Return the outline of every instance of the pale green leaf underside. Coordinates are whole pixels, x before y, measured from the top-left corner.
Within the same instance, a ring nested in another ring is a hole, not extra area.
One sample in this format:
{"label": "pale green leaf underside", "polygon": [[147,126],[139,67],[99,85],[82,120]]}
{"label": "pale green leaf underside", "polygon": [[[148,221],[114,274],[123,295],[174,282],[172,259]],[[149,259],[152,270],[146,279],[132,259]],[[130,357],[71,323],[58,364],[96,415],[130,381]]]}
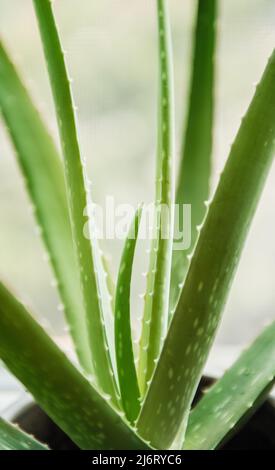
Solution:
{"label": "pale green leaf underside", "polygon": [[159,356],[168,325],[169,291],[171,272],[173,237],[173,228],[174,176],[173,172],[174,160],[174,111],[173,78],[172,56],[170,30],[166,0],[157,0],[159,47],[159,95],[158,140],[155,205],[156,213],[154,231],[155,240],[152,240],[146,291],[139,356],[139,370],[138,374],[141,393],[144,395],[155,368],[156,360]]}
{"label": "pale green leaf underside", "polygon": [[23,432],[16,426],[12,425],[0,418],[0,450],[26,450],[24,451],[31,450],[49,450],[47,446],[40,443],[30,436]]}
{"label": "pale green leaf underside", "polygon": [[256,410],[256,405],[260,404],[259,396],[264,399],[268,390],[274,381],[275,373],[275,322],[268,326],[253,343],[240,357],[236,362],[213,387],[209,390],[190,414],[184,446],[184,449],[204,450],[209,450],[214,449],[230,435],[238,429],[238,424],[244,416],[251,413]]}
{"label": "pale green leaf underside", "polygon": [[139,418],[138,427],[140,433],[146,440],[150,437],[153,447],[166,448],[171,445],[179,431],[184,435],[183,427],[186,423],[192,400],[219,323],[221,315],[253,216],[274,156],[275,128],[275,53],[273,53],[237,135],[199,237],[183,289],[175,314],[171,323],[161,356]]}
{"label": "pale green leaf underside", "polygon": [[133,350],[131,326],[130,303],[131,285],[132,271],[136,244],[138,235],[139,225],[141,217],[141,208],[139,208],[136,213],[129,230],[129,233],[126,239],[121,259],[117,283],[115,307],[115,337],[117,364],[122,404],[127,418],[130,423],[134,423],[138,415],[140,408],[140,395],[137,377]]}
{"label": "pale green leaf underside", "polygon": [[[183,132],[183,141],[176,195],[176,202],[179,206],[179,216],[177,222],[179,230],[183,230],[183,244],[189,241],[187,235],[187,223],[182,212],[182,204],[191,204],[191,242],[189,249],[174,250],[173,255],[171,279],[170,304],[170,315],[174,311],[180,294],[185,276],[189,265],[188,256],[192,251],[198,234],[197,226],[201,224],[206,210],[205,203],[209,197],[211,170],[212,141],[214,112],[215,62],[216,34],[217,0],[198,0],[198,5],[194,39],[193,65],[190,90],[189,105],[185,132]],[[174,242],[175,246],[180,243],[175,237]]]}
{"label": "pale green leaf underside", "polygon": [[92,367],[90,351],[86,329],[86,325],[82,303],[82,298],[75,260],[65,187],[64,174],[61,161],[53,141],[32,102],[5,50],[3,44],[0,43],[0,108],[10,136],[16,150],[18,162],[22,171],[33,206],[34,213],[37,221],[41,228],[41,233],[46,245],[55,274],[65,311],[66,316],[79,360],[84,369],[88,372],[92,372]]}
{"label": "pale green leaf underside", "polygon": [[[93,367],[98,384],[103,391],[111,395],[113,402],[118,405],[117,389],[110,356],[110,350],[107,340],[107,336],[104,326],[104,308],[106,304],[105,290],[101,289],[103,281],[106,285],[106,280],[103,274],[103,267],[98,265],[101,261],[98,247],[91,234],[91,242],[84,233],[84,227],[87,223],[86,219],[89,200],[85,185],[85,169],[81,158],[75,120],[73,102],[65,63],[50,0],[33,0],[48,69],[55,106],[65,167],[65,176],[69,205],[71,224],[76,256],[78,263],[85,308],[87,327],[92,355]],[[108,302],[110,310],[107,314],[106,324],[108,324],[111,317],[111,301]]]}
{"label": "pale green leaf underside", "polygon": [[1,283],[0,286],[0,357],[13,375],[18,378],[34,397],[36,401],[61,429],[82,449],[143,449],[147,446],[141,441],[108,403],[73,365],[27,311]]}

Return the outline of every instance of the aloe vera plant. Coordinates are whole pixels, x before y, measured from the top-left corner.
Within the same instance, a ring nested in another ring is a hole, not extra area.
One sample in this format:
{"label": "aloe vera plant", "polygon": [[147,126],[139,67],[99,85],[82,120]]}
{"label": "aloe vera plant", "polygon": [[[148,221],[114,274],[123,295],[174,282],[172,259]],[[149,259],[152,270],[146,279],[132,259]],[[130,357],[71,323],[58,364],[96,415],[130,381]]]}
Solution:
{"label": "aloe vera plant", "polygon": [[[156,164],[154,236],[151,246],[141,334],[138,351],[134,346],[131,324],[131,283],[142,210],[138,209],[126,238],[115,288],[103,255],[94,237],[86,238],[83,229],[86,222],[86,207],[90,200],[86,179],[86,172],[79,146],[70,84],[50,0],[33,0],[48,69],[60,135],[62,157],[59,153],[3,44],[0,45],[0,108],[17,156],[57,281],[58,288],[79,362],[74,365],[5,285],[0,282],[0,357],[4,364],[30,392],[35,400],[61,429],[82,449],[215,449],[229,438],[266,397],[275,380],[275,323],[269,325],[191,411],[191,406],[209,352],[215,336],[246,237],[274,155],[275,131],[275,52],[271,56],[235,139],[212,201],[205,206],[208,197],[211,162],[214,99],[215,25],[218,9],[216,0],[198,0],[189,110],[175,201],[181,204],[188,202],[194,209],[191,248],[183,252],[173,252],[174,151],[173,78],[172,52],[168,8],[165,0],[156,0],[159,67],[158,142]],[[0,449],[46,450],[47,446],[0,419]],[[198,223],[202,227],[195,232]]]}

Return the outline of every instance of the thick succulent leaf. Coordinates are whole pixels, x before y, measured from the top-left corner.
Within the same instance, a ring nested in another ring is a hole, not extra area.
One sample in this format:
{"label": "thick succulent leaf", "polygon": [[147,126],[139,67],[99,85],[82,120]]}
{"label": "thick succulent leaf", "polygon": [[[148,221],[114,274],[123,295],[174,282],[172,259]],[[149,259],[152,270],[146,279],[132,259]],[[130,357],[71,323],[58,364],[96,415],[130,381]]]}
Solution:
{"label": "thick succulent leaf", "polygon": [[27,434],[21,431],[18,427],[7,422],[0,418],[0,450],[49,450],[47,446],[42,444]]}
{"label": "thick succulent leaf", "polygon": [[[114,403],[118,404],[117,391],[104,324],[104,308],[106,304],[105,292],[107,288],[102,263],[99,267],[101,260],[96,241],[90,232],[91,242],[85,234],[83,227],[87,227],[86,216],[90,201],[86,192],[84,164],[81,159],[76,127],[72,97],[63,54],[52,10],[52,6],[50,0],[33,0],[37,17],[55,104],[65,166],[65,176],[69,205],[71,224],[76,256],[79,266],[82,290],[86,312],[86,317],[94,370],[99,385],[105,393],[109,393],[112,397]],[[106,313],[108,325],[111,317],[111,302],[109,298],[110,312]]]}
{"label": "thick succulent leaf", "polygon": [[238,425],[243,418],[250,415],[254,412],[265,397],[268,391],[274,382],[275,374],[275,321],[261,333],[253,343],[240,357],[236,362],[224,375],[204,396],[190,414],[184,446],[184,449],[205,450],[211,450],[216,448],[220,443],[225,441],[230,436],[238,429]]}
{"label": "thick succulent leaf", "polygon": [[139,372],[139,381],[142,394],[146,391],[148,381],[151,379],[168,327],[169,289],[171,272],[173,237],[173,227],[174,219],[173,215],[174,187],[173,163],[174,159],[174,107],[172,61],[170,30],[166,0],[157,0],[159,44],[159,116],[157,166],[156,175],[155,218],[154,237],[152,241],[143,320],[140,347]]}
{"label": "thick succulent leaf", "polygon": [[270,59],[260,84],[257,88],[254,97],[237,135],[199,237],[178,305],[167,335],[160,359],[139,418],[138,429],[141,435],[152,442],[153,447],[168,448],[180,430],[184,433],[183,429],[186,423],[192,400],[219,323],[221,315],[249,228],[274,155],[275,129],[275,52]]}
{"label": "thick succulent leaf", "polygon": [[1,283],[0,286],[0,357],[8,368],[32,394],[37,402],[64,432],[82,449],[141,449],[147,446],[136,436],[132,430],[109,404],[110,396],[102,396],[93,386],[73,365],[27,311]]}
{"label": "thick succulent leaf", "polygon": [[136,371],[132,340],[131,327],[130,300],[132,271],[136,244],[141,216],[141,208],[139,208],[136,213],[129,230],[129,233],[126,239],[121,259],[117,283],[115,307],[115,337],[116,353],[119,383],[122,403],[126,416],[130,423],[134,423],[138,415],[140,408],[140,395]]}
{"label": "thick succulent leaf", "polygon": [[[182,212],[182,204],[191,204],[191,234],[190,247],[186,249],[174,249],[173,254],[170,294],[170,315],[174,311],[179,298],[184,279],[189,265],[188,256],[193,249],[197,236],[196,227],[201,224],[206,211],[205,202],[209,197],[209,186],[211,171],[212,138],[214,107],[215,52],[216,38],[217,0],[198,0],[198,4],[194,44],[193,64],[188,113],[187,117],[186,130],[183,134],[183,142],[176,196],[176,203],[180,209],[176,220],[179,230],[184,230],[184,238],[182,246],[188,241],[184,239],[188,232],[187,223]],[[174,244],[179,247],[179,242],[175,235]]]}
{"label": "thick succulent leaf", "polygon": [[50,259],[53,267],[65,312],[80,363],[87,372],[92,372],[92,365],[81,293],[74,253],[65,188],[64,173],[61,161],[54,144],[43,123],[6,52],[2,43],[0,43],[0,108],[10,136],[16,150],[18,160],[33,206],[34,214],[41,229],[41,234],[48,250]]}

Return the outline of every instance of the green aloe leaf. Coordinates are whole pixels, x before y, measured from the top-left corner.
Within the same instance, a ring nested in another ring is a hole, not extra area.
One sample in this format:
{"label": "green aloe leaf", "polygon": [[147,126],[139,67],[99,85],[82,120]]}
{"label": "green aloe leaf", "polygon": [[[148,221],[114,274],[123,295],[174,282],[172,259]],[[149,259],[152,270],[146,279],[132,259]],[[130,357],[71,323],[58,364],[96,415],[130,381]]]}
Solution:
{"label": "green aloe leaf", "polygon": [[82,449],[142,449],[147,447],[135,434],[132,430],[109,404],[110,400],[110,395],[102,396],[93,386],[73,365],[39,325],[31,316],[22,304],[16,300],[13,295],[0,283],[0,357],[8,368],[32,394],[37,402],[64,432]]}
{"label": "green aloe leaf", "polygon": [[180,430],[184,436],[184,430],[193,397],[218,326],[222,312],[251,222],[269,170],[273,160],[275,135],[275,52],[273,52],[261,81],[257,88],[247,113],[243,120],[233,145],[198,240],[182,293],[163,348],[162,353],[138,421],[138,430],[143,437],[151,442],[155,448],[168,448]]}
{"label": "green aloe leaf", "polygon": [[80,272],[81,284],[85,307],[87,326],[95,375],[99,385],[104,392],[110,394],[114,402],[118,405],[117,390],[113,369],[115,358],[114,348],[109,348],[107,335],[104,324],[105,320],[107,326],[112,317],[111,310],[111,301],[107,302],[111,311],[105,312],[106,302],[105,292],[107,288],[100,254],[92,233],[90,233],[91,241],[84,235],[84,229],[86,225],[86,212],[90,203],[85,184],[85,175],[84,164],[81,158],[75,120],[73,102],[65,63],[50,0],[33,0],[40,31],[52,89],[56,111],[60,137],[65,166],[65,178],[69,203],[69,209],[76,256]]}
{"label": "green aloe leaf", "polygon": [[[179,210],[177,225],[181,231],[183,227],[183,233],[187,233],[187,223],[182,212],[183,204],[191,204],[191,234],[190,247],[185,249],[174,249],[173,254],[170,294],[170,313],[174,311],[179,298],[184,279],[189,265],[188,256],[192,251],[197,237],[197,226],[201,224],[206,211],[205,202],[209,197],[209,187],[211,172],[212,138],[213,128],[214,106],[215,62],[217,4],[217,0],[198,0],[197,16],[194,43],[193,63],[188,113],[186,127],[183,137],[182,154],[179,172],[176,195],[176,203]],[[174,247],[179,246],[179,242],[174,235]],[[183,239],[183,244],[188,242]]]}
{"label": "green aloe leaf", "polygon": [[126,416],[130,423],[134,423],[138,415],[140,408],[140,395],[136,371],[133,349],[131,329],[130,302],[131,285],[132,271],[136,244],[141,216],[142,209],[138,208],[130,228],[129,233],[126,239],[121,259],[117,283],[115,307],[115,337],[117,364],[121,396],[123,406]]}
{"label": "green aloe leaf", "polygon": [[110,298],[113,314],[115,310],[115,293],[116,287],[113,278],[109,261],[106,255],[103,255],[102,258],[103,267],[105,272],[107,288],[108,290],[109,300]]}
{"label": "green aloe leaf", "polygon": [[190,414],[186,436],[184,444],[184,449],[204,450],[211,450],[216,448],[219,444],[223,442],[238,429],[238,424],[246,417],[251,415],[257,408],[265,398],[268,391],[274,382],[275,376],[275,321],[261,333],[253,343],[240,357],[236,362],[213,387],[209,390]]}
{"label": "green aloe leaf", "polygon": [[52,140],[17,73],[2,43],[0,43],[0,108],[10,136],[17,153],[17,157],[33,206],[34,214],[41,229],[41,234],[49,253],[49,257],[55,273],[67,320],[80,363],[87,372],[92,373],[92,365],[84,312],[73,246],[65,188],[64,173],[58,153]]}
{"label": "green aloe leaf", "polygon": [[32,437],[22,431],[16,426],[9,423],[0,418],[0,450],[36,450],[40,451],[45,450],[49,450],[47,446],[42,444],[36,440]]}
{"label": "green aloe leaf", "polygon": [[167,331],[168,323],[169,297],[169,290],[171,271],[173,239],[173,229],[174,219],[173,215],[174,187],[173,165],[174,159],[174,107],[172,61],[171,41],[167,7],[165,0],[157,0],[159,47],[159,109],[158,142],[156,179],[154,240],[152,240],[143,319],[140,347],[139,370],[139,381],[142,395],[146,392],[147,385],[151,378]]}

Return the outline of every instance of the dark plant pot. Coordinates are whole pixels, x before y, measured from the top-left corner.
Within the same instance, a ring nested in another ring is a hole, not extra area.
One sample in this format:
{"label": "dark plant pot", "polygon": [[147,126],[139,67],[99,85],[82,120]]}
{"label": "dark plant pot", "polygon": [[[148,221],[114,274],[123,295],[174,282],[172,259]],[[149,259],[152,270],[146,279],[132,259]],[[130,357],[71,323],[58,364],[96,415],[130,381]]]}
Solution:
{"label": "dark plant pot", "polygon": [[[268,398],[255,413],[221,448],[223,450],[275,450],[275,402],[272,398]],[[36,437],[40,441],[48,444],[51,449],[56,450],[77,450],[78,448],[58,426],[34,403],[29,403],[13,412],[12,421],[19,424],[22,429]],[[203,378],[199,386],[194,402],[195,403],[202,397],[203,391],[213,383],[213,379]]]}

